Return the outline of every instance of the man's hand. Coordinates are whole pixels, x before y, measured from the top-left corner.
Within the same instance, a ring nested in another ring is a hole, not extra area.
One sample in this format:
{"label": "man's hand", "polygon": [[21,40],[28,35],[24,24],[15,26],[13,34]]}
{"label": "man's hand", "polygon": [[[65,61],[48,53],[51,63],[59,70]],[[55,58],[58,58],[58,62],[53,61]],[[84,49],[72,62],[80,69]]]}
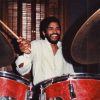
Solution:
{"label": "man's hand", "polygon": [[31,49],[31,45],[29,41],[21,37],[19,37],[19,39],[17,41],[19,45],[21,52],[28,54],[32,53],[31,52],[30,47]]}

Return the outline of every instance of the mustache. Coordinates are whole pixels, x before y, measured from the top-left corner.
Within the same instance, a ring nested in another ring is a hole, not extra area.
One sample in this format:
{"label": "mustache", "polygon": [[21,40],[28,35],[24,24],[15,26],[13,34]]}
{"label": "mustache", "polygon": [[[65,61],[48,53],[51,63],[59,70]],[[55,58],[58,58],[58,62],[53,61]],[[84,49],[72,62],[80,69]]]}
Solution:
{"label": "mustache", "polygon": [[50,36],[55,35],[59,36],[61,35],[57,33],[53,33],[51,34],[50,35]]}

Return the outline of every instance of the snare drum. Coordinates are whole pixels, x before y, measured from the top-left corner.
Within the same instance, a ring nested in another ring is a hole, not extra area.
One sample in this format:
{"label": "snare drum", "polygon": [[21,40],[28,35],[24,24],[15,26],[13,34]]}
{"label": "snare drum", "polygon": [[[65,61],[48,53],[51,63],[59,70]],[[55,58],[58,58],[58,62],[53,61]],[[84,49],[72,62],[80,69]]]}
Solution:
{"label": "snare drum", "polygon": [[23,78],[14,74],[7,72],[3,71],[5,72],[0,71],[0,100],[30,100],[28,98],[29,88],[30,90],[29,85],[30,84],[28,80],[26,80]]}
{"label": "snare drum", "polygon": [[77,74],[73,74],[69,76],[70,84],[71,89],[70,87],[70,93],[71,99],[80,100],[100,100],[100,74],[96,74],[82,73],[75,73]]}
{"label": "snare drum", "polygon": [[67,74],[66,76],[57,77],[44,81],[39,84],[40,86],[40,91],[41,91],[39,95],[39,100],[70,100],[69,85],[69,80],[67,80],[68,78]]}

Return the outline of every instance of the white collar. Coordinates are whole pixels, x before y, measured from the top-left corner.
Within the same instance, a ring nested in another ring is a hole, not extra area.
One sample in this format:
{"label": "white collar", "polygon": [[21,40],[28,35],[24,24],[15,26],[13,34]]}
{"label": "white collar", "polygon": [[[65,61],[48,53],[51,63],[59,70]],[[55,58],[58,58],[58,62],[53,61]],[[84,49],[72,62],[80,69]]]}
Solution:
{"label": "white collar", "polygon": [[[62,44],[61,41],[58,41],[57,45],[59,49],[60,48],[62,47],[61,44]],[[49,45],[50,43],[50,41],[49,43],[46,37],[45,40]]]}

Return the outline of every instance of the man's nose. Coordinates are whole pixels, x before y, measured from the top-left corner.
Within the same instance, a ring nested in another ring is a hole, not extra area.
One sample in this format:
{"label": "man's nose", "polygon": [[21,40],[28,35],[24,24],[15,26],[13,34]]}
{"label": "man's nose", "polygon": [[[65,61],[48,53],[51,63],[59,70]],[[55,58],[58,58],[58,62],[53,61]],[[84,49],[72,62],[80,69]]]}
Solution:
{"label": "man's nose", "polygon": [[57,29],[53,29],[53,33],[57,33]]}

